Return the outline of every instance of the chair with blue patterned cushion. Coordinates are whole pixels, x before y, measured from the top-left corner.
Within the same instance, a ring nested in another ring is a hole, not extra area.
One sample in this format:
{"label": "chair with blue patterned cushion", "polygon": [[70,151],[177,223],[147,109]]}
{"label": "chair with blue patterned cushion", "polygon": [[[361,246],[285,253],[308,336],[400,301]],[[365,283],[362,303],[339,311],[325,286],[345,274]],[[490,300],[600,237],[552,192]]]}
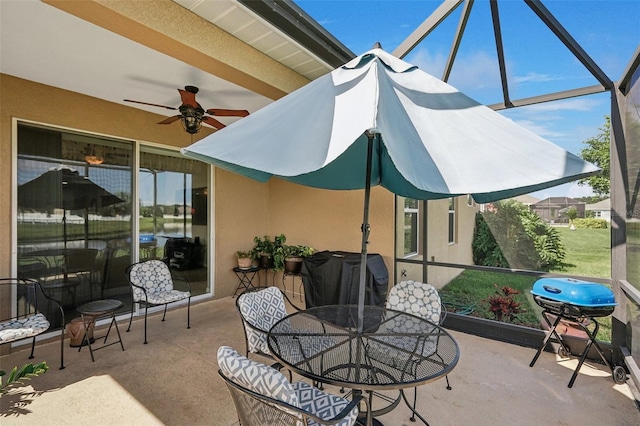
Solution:
{"label": "chair with blue patterned cushion", "polygon": [[[409,280],[403,281],[392,287],[388,295],[386,303],[387,308],[409,313],[426,319],[435,324],[439,325],[443,323],[446,317],[446,308],[442,302],[437,290],[433,285],[416,281]],[[434,343],[427,341],[423,343],[423,352],[428,352]],[[414,399],[413,406],[415,410],[417,395],[417,388],[414,388]],[[447,389],[451,389],[449,382],[448,376],[445,376]],[[415,414],[410,420],[415,421]]]}
{"label": "chair with blue patterned cushion", "polygon": [[187,329],[190,329],[190,309],[191,289],[190,284],[187,280],[183,280],[187,288],[186,292],[174,289],[174,281],[169,268],[165,263],[160,260],[147,260],[129,266],[126,270],[126,276],[132,288],[132,296],[131,315],[127,332],[130,332],[135,302],[145,306],[144,331],[144,344],[147,344],[147,318],[148,308],[151,307],[164,305],[164,313],[161,321],[165,321],[168,304],[180,301],[187,299]]}
{"label": "chair with blue patterned cushion", "polygon": [[366,404],[366,400],[362,396],[358,396],[349,401],[341,397],[324,392],[304,382],[289,382],[285,376],[274,368],[244,357],[231,347],[222,346],[218,349],[217,356],[219,374],[225,382],[230,392],[235,405],[239,421],[244,426],[298,426],[325,425],[348,426],[354,425],[358,416],[360,402]]}

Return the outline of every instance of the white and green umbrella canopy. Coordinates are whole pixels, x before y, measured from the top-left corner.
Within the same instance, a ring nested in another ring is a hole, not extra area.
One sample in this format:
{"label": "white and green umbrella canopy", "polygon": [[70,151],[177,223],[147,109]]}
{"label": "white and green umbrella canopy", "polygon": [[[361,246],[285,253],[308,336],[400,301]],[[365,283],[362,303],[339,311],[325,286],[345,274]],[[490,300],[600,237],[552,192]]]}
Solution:
{"label": "white and green umbrella canopy", "polygon": [[[473,100],[446,83],[379,49],[375,48],[254,113],[182,150],[182,154],[261,181],[266,181],[273,176],[303,185],[336,190],[365,189],[365,206],[362,261],[366,262],[369,185],[380,185],[401,196],[427,200],[469,194],[479,203],[490,202],[547,188],[597,173],[598,168]],[[361,268],[361,287],[364,286],[365,268],[364,262]],[[361,299],[363,304],[365,290],[361,288]],[[370,179],[365,178],[370,165]]]}

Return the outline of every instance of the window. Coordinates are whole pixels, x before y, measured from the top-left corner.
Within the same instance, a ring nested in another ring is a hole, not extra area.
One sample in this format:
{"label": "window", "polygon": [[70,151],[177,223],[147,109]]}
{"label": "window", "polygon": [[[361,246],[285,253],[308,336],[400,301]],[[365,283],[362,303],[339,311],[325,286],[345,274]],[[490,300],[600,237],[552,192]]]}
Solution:
{"label": "window", "polygon": [[[132,262],[131,251],[132,224],[131,220],[133,142],[18,124],[18,155],[17,162],[18,202],[17,227],[18,275],[39,280],[45,291],[58,300],[71,313],[78,306],[89,301],[108,297],[122,300],[125,307],[130,306],[130,288],[124,275],[124,268]],[[53,318],[52,328],[63,326]]]}
{"label": "window", "polygon": [[456,217],[455,200],[452,196],[450,199],[449,197],[448,218],[448,240],[449,244],[455,243],[455,235],[456,229],[455,225]]}
{"label": "window", "polygon": [[419,240],[419,201],[414,199],[408,199],[404,199],[404,246],[403,255],[406,257],[418,254]]}
{"label": "window", "polygon": [[139,255],[141,260],[153,258],[164,259],[175,272],[188,275],[193,295],[208,293],[207,265],[208,205],[208,172],[209,166],[204,163],[182,157],[178,152],[154,147],[142,146],[140,150],[139,193]]}

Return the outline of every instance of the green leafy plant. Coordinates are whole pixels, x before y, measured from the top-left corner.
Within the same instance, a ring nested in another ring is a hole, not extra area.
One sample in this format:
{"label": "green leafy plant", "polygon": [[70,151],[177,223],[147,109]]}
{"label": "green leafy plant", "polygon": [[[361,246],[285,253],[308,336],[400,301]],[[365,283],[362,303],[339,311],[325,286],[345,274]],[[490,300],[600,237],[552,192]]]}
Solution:
{"label": "green leafy plant", "polygon": [[284,261],[286,257],[285,248],[286,237],[283,233],[279,235],[274,237],[274,241],[272,255],[273,262],[272,269],[274,271],[282,271],[284,268]]}
{"label": "green leafy plant", "polygon": [[236,252],[236,256],[239,258],[254,258],[254,254],[253,250],[248,250],[250,251],[238,251]]}
{"label": "green leafy plant", "polygon": [[274,243],[268,235],[264,235],[262,238],[258,236],[254,237],[254,246],[253,250],[254,259],[257,260],[262,256],[267,256],[271,257],[273,253]]}
{"label": "green leafy plant", "polygon": [[605,219],[593,218],[580,218],[574,220],[574,224],[576,228],[587,229],[608,229],[608,223]]}
{"label": "green leafy plant", "polygon": [[315,250],[311,247],[303,245],[288,245],[284,247],[284,252],[286,257],[299,257],[306,258],[312,256]]}
{"label": "green leafy plant", "polygon": [[559,232],[542,221],[540,217],[522,204],[513,200],[509,200],[494,203],[486,213],[477,213],[472,248],[474,263],[479,265],[534,270],[548,270],[562,263],[566,254]]}
{"label": "green leafy plant", "polygon": [[0,394],[4,394],[8,392],[8,388],[17,384],[24,384],[21,380],[29,380],[33,377],[35,377],[45,373],[49,369],[45,361],[38,364],[25,364],[22,368],[14,367],[9,374],[5,383],[3,378],[7,374],[5,370],[0,370]]}

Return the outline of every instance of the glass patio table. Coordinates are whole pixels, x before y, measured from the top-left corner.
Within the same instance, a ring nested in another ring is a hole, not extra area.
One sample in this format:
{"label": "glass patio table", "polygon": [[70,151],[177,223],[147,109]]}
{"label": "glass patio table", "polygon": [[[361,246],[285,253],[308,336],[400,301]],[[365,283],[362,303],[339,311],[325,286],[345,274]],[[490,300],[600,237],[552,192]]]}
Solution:
{"label": "glass patio table", "polygon": [[[362,331],[358,333],[358,307],[354,305],[330,305],[310,308],[290,314],[275,324],[268,333],[268,346],[273,356],[291,370],[314,381],[351,389],[357,394],[369,390],[368,418],[383,414],[395,408],[402,399],[414,414],[427,424],[426,420],[411,406],[404,393],[404,389],[416,387],[444,377],[456,366],[459,358],[459,347],[453,337],[440,326],[410,314],[377,306],[364,306]],[[399,397],[387,399],[392,403],[380,410],[372,409],[371,403],[375,392],[399,389]],[[377,419],[374,423],[381,424]]]}

